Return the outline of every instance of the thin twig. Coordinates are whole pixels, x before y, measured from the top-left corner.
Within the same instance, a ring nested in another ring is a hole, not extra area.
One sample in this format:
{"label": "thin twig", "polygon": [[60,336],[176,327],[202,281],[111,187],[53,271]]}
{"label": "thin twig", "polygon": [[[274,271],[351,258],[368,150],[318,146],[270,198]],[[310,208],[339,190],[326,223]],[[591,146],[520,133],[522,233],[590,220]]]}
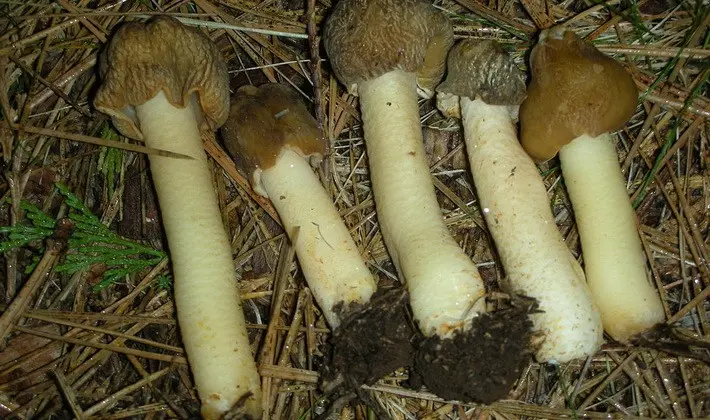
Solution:
{"label": "thin twig", "polygon": [[204,147],[209,156],[213,158],[217,163],[235,182],[238,185],[277,223],[280,225],[280,219],[270,201],[254,192],[246,178],[239,173],[234,162],[217,143],[213,135],[209,134],[204,134],[203,139]]}
{"label": "thin twig", "polygon": [[[181,17],[176,17],[176,19],[187,25],[221,29],[226,29],[243,32],[291,38],[300,39],[308,39],[308,35],[300,33],[286,32],[251,27],[239,26],[218,22],[201,20]],[[140,16],[147,18],[148,16]]]}
{"label": "thin twig", "polygon": [[20,131],[41,135],[86,143],[96,145],[109,147],[146,154],[181,159],[194,159],[190,156],[164,150],[117,141],[104,139],[91,136],[31,126],[25,125],[20,125],[15,128]]}
{"label": "thin twig", "polygon": [[61,392],[77,420],[84,420],[86,417],[77,400],[76,395],[74,391],[64,375],[60,370],[54,370],[53,375],[61,391]]}
{"label": "thin twig", "polygon": [[[187,364],[186,357],[163,354],[123,347],[111,344],[106,344],[93,341],[82,340],[45,332],[36,329],[14,326],[13,329],[17,331],[50,339],[60,341],[77,345],[112,351],[118,353],[131,354],[140,357],[148,359],[186,365]],[[126,340],[122,337],[119,337],[120,340]]]}
{"label": "thin twig", "polygon": [[12,61],[26,73],[37,79],[41,83],[62,99],[80,113],[86,117],[93,118],[93,116],[91,112],[82,107],[59,88],[49,81],[39,75],[13,55],[8,55],[8,58]]}
{"label": "thin twig", "polygon": [[[257,359],[257,364],[260,366],[274,364],[277,338],[277,328],[281,320],[280,313],[283,305],[284,295],[295,253],[295,246],[292,246],[290,241],[284,240],[282,247],[281,256],[274,280],[274,295],[272,300],[271,313],[269,323],[261,350]],[[272,382],[270,377],[262,377],[262,387],[264,410],[263,418],[267,420],[270,410],[270,406],[272,387]],[[293,243],[296,243],[300,228],[296,227],[289,237],[293,239]]]}
{"label": "thin twig", "polygon": [[117,403],[123,396],[127,395],[156,380],[164,376],[171,371],[172,367],[168,367],[152,374],[131,385],[126,387],[115,393],[105,398],[98,403],[85,410],[84,415],[90,416]]}
{"label": "thin twig", "polygon": [[60,241],[50,240],[47,240],[47,249],[30,277],[20,291],[14,298],[7,310],[0,317],[0,349],[4,349],[6,344],[5,339],[17,321],[30,303],[32,298],[35,293],[48,277],[53,267],[60,255],[63,245]]}

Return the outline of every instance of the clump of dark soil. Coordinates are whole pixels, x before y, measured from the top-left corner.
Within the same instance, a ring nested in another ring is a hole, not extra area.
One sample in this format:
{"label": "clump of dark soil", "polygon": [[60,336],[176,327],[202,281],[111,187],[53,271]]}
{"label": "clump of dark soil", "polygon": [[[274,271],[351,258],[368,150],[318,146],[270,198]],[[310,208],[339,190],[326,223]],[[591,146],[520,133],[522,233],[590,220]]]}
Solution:
{"label": "clump of dark soil", "polygon": [[518,378],[523,367],[531,356],[532,322],[528,319],[529,307],[515,306],[510,308],[483,314],[474,319],[471,328],[465,332],[457,333],[451,338],[442,339],[437,336],[429,337],[422,342],[416,356],[414,371],[410,380],[412,386],[418,388],[423,384],[432,392],[445,399],[488,404],[507,397],[511,387]]}
{"label": "clump of dark soil", "polygon": [[335,394],[349,393],[349,399],[357,395],[367,403],[369,397],[359,388],[363,385],[370,385],[400,367],[410,367],[410,385],[417,389],[424,385],[432,392],[445,399],[488,404],[507,397],[511,387],[518,378],[522,369],[534,353],[531,343],[533,335],[529,314],[536,309],[535,300],[517,296],[511,307],[483,314],[474,319],[470,328],[447,339],[436,337],[424,338],[410,316],[407,292],[398,288],[378,292],[367,305],[356,305],[341,309],[344,320],[331,337],[328,358],[322,369],[323,389],[327,392],[338,390]]}
{"label": "clump of dark soil", "polygon": [[368,304],[343,308],[344,320],[331,337],[330,363],[326,363],[327,371],[322,372],[324,379],[324,389],[343,384],[355,391],[363,384],[370,385],[386,375],[402,367],[411,366],[413,362],[416,342],[419,336],[412,322],[407,309],[408,295],[405,290],[398,288],[385,291],[378,291]]}

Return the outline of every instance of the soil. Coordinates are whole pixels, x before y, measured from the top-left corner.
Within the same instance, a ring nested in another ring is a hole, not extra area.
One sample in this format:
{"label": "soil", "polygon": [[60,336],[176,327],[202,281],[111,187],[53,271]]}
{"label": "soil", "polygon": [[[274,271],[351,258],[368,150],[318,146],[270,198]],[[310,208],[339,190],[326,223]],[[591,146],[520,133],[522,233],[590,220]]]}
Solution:
{"label": "soil", "polygon": [[419,336],[408,312],[408,294],[401,287],[382,291],[378,291],[367,305],[350,305],[346,308],[340,308],[340,312],[344,314],[342,323],[333,333],[330,343],[331,347],[331,362],[325,364],[327,371],[323,373],[325,389],[342,384],[356,393],[362,384],[371,385],[384,376],[402,367],[411,366],[414,358],[415,346]]}
{"label": "soil", "polygon": [[521,371],[532,355],[530,343],[532,336],[532,322],[528,319],[529,307],[515,306],[511,308],[483,314],[475,318],[470,329],[445,339],[435,336],[428,338],[422,342],[416,356],[415,368],[410,381],[414,389],[419,388],[423,384],[432,392],[445,399],[488,404],[507,397],[512,386],[519,377]]}
{"label": "soil", "polygon": [[534,352],[531,346],[533,325],[528,316],[536,304],[522,299],[511,307],[480,315],[473,322],[471,328],[444,340],[436,336],[425,339],[415,325],[410,315],[408,294],[400,288],[377,292],[367,305],[354,305],[340,309],[344,320],[331,337],[328,363],[324,363],[322,388],[327,392],[354,393],[367,403],[372,403],[360,387],[370,385],[399,368],[410,367],[410,387],[417,389],[425,385],[428,390],[445,399],[488,404],[507,397],[509,391]]}

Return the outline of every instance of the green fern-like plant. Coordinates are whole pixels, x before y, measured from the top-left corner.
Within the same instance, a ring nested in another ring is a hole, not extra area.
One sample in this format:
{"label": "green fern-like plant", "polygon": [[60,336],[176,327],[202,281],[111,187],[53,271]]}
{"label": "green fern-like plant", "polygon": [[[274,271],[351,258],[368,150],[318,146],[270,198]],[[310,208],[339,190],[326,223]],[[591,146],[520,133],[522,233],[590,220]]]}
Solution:
{"label": "green fern-like plant", "polygon": [[[167,257],[164,252],[131,240],[126,239],[116,234],[103,224],[77,196],[72,193],[66,185],[58,183],[54,185],[64,198],[69,210],[68,219],[74,224],[74,229],[68,240],[68,251],[63,261],[56,267],[56,271],[70,274],[89,269],[98,264],[104,264],[106,269],[101,280],[93,289],[100,290],[128,276],[136,274],[146,268],[154,266]],[[34,241],[40,241],[52,235],[57,221],[27,201],[21,201],[20,207],[25,213],[25,217],[29,223],[19,223],[14,226],[0,228],[0,234],[6,234],[6,239],[0,241],[0,252],[6,252],[11,249],[24,247]],[[167,277],[161,281],[160,287],[166,287],[169,282]]]}
{"label": "green fern-like plant", "polygon": [[[98,169],[103,175],[106,181],[108,198],[111,198],[114,194],[118,178],[119,178],[123,164],[124,152],[120,149],[112,147],[102,147],[98,159]],[[101,130],[101,138],[114,141],[118,141],[120,137],[116,131],[106,122]]]}
{"label": "green fern-like plant", "polygon": [[[7,235],[7,239],[0,243],[0,253],[4,253],[10,250],[27,246],[31,243],[37,241],[42,241],[53,233],[56,220],[48,216],[40,209],[36,206],[26,201],[22,200],[19,205],[19,209],[24,213],[24,217],[31,222],[28,224],[17,224],[13,226],[4,226],[0,227],[0,234]],[[8,203],[11,201],[7,198],[4,203]]]}

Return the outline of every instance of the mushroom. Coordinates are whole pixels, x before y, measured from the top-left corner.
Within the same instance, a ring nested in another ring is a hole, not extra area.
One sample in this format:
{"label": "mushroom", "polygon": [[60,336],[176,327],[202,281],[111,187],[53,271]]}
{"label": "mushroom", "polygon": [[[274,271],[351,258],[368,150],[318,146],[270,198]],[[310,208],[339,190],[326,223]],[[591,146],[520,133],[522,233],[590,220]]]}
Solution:
{"label": "mushroom", "polygon": [[226,147],[238,163],[248,174],[254,190],[261,195],[271,199],[287,234],[294,244],[297,256],[305,278],[329,325],[335,329],[340,325],[342,316],[348,308],[368,303],[376,288],[374,278],[366,266],[358,249],[330,197],[308,163],[318,164],[325,152],[325,139],[315,120],[297,96],[283,85],[272,83],[260,87],[242,86],[232,98],[230,114],[222,132]]}
{"label": "mushroom", "polygon": [[520,107],[521,145],[534,160],[541,162],[552,158],[558,151],[564,179],[573,207],[581,241],[586,275],[593,296],[600,310],[604,329],[616,340],[623,342],[664,320],[664,312],[658,295],[647,279],[646,268],[635,215],[630,202],[611,133],[624,126],[635,110],[638,94],[632,79],[620,64],[603,54],[572,32],[559,26],[542,32],[531,54],[532,80],[528,89],[528,97]]}
{"label": "mushroom", "polygon": [[330,342],[329,362],[321,375],[323,389],[333,389],[342,385],[356,390],[363,384],[371,384],[400,367],[410,365],[413,353],[412,338],[414,332],[406,318],[406,295],[399,289],[376,291],[376,283],[330,197],[308,163],[317,165],[325,152],[325,139],[315,120],[293,90],[284,85],[273,83],[259,87],[243,86],[234,94],[229,119],[221,130],[225,144],[242,171],[246,172],[255,191],[271,200],[294,247],[304,276],[332,331]]}
{"label": "mushroom", "polygon": [[453,30],[450,22],[429,2],[418,0],[341,0],[335,6],[324,27],[324,44],[335,75],[359,100],[373,192],[382,237],[401,280],[409,291],[412,316],[425,338],[418,346],[413,375],[433,392],[444,398],[487,403],[506,396],[527,355],[529,324],[525,307],[515,308],[514,312],[500,311],[486,314],[485,289],[477,268],[453,238],[443,220],[426,159],[417,101],[417,83],[423,93],[431,94],[443,75],[447,53],[453,42]]}
{"label": "mushroom", "polygon": [[225,412],[247,418],[261,417],[260,380],[252,354],[238,291],[230,243],[222,221],[211,173],[200,135],[200,129],[217,129],[227,118],[229,106],[228,69],[215,45],[199,31],[183,25],[173,18],[162,16],[145,23],[133,22],[123,25],[114,35],[100,59],[100,73],[103,80],[94,100],[95,108],[111,117],[114,125],[124,136],[144,141],[147,146],[190,156],[186,159],[149,155],[150,166],[168,242],[174,277],[174,294],[180,330],[202,405],[202,416],[207,419],[220,418]]}
{"label": "mushroom", "polygon": [[454,331],[461,329],[484,308],[484,286],[476,267],[452,237],[445,224],[438,204],[425,154],[417,101],[417,82],[426,91],[432,91],[443,75],[446,54],[453,42],[453,32],[450,22],[428,2],[417,0],[341,0],[334,8],[325,25],[324,44],[335,74],[351,93],[359,96],[369,167],[379,224],[386,247],[399,274],[409,291],[413,316],[424,335],[446,337]]}
{"label": "mushroom", "polygon": [[553,217],[545,187],[536,167],[519,143],[514,125],[520,104],[526,96],[524,76],[508,54],[495,41],[467,39],[456,44],[449,53],[447,79],[437,87],[438,106],[446,116],[462,118],[467,152],[481,208],[505,270],[507,282],[513,292],[537,299],[539,311],[531,315],[535,330],[545,338],[536,355],[539,361],[564,362],[593,354],[599,349],[602,341],[602,328],[599,313],[593,301],[582,269],[564,242]]}

